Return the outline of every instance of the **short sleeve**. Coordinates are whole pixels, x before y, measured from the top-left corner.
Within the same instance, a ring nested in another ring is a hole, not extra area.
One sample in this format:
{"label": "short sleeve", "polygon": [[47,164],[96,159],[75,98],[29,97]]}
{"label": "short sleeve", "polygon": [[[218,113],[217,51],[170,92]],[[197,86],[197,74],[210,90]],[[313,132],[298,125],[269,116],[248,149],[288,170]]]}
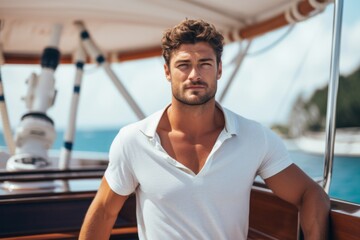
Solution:
{"label": "short sleeve", "polygon": [[126,136],[124,131],[120,130],[120,131],[114,139],[111,145],[109,152],[109,163],[104,175],[107,182],[112,190],[118,194],[126,196],[134,192],[138,184],[134,175],[134,172],[131,166],[131,156],[127,153],[126,148],[126,144],[130,144],[125,140]]}
{"label": "short sleeve", "polygon": [[281,138],[269,129],[264,127],[265,146],[264,151],[264,156],[258,170],[258,174],[264,179],[268,178],[278,173],[286,168],[292,164],[289,154]]}

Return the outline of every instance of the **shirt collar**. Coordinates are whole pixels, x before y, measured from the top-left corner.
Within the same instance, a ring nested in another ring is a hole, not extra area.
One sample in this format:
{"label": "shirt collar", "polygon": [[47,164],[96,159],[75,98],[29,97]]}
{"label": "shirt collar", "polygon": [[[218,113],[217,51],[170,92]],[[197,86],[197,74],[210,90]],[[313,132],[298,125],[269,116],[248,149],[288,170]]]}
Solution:
{"label": "shirt collar", "polygon": [[161,118],[166,110],[171,104],[169,104],[161,110],[158,111],[152,114],[148,117],[142,120],[142,124],[140,128],[140,131],[145,135],[150,138],[155,138],[156,132],[156,130]]}
{"label": "shirt collar", "polygon": [[[141,127],[140,126],[140,131],[145,135],[150,138],[155,138],[156,134],[156,130],[161,118],[167,109],[171,104],[169,104],[161,110],[158,111],[154,113],[145,119],[141,121],[143,121],[143,123]],[[239,127],[237,123],[237,119],[235,114],[229,110],[223,107],[217,102],[216,103],[217,107],[223,112],[225,121],[225,131],[231,135],[235,135],[239,134]]]}
{"label": "shirt collar", "polygon": [[216,103],[217,107],[223,112],[225,121],[225,131],[230,134],[232,135],[236,135],[239,134],[239,127],[238,120],[236,116],[233,112],[222,106],[217,102]]}

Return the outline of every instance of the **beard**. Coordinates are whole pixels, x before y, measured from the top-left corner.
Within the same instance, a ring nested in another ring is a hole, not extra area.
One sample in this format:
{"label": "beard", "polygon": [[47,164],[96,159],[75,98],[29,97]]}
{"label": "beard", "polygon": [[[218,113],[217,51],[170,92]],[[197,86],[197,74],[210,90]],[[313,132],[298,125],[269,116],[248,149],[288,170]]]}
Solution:
{"label": "beard", "polygon": [[[192,91],[190,96],[186,96],[187,92],[183,91],[182,92],[177,89],[173,88],[173,97],[178,101],[186,105],[193,106],[201,105],[205,104],[215,97],[216,91],[216,85],[215,85],[214,89],[210,89],[210,91],[203,92],[203,90],[199,91],[195,90],[185,90],[188,91]],[[197,82],[190,85],[202,85],[206,87],[207,90],[208,84],[204,82]]]}

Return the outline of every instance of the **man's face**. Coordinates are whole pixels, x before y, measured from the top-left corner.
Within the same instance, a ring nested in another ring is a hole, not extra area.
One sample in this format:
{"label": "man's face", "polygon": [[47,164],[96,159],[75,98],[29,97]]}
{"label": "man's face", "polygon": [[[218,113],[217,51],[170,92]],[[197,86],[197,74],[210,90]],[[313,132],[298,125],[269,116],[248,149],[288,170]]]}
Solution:
{"label": "man's face", "polygon": [[182,44],[178,50],[172,53],[169,66],[164,65],[166,77],[171,82],[173,99],[187,105],[199,105],[207,103],[209,100],[213,99],[217,90],[217,80],[221,78],[222,66],[221,61],[218,65],[216,62],[216,56],[214,51],[208,43],[202,42],[194,44]]}

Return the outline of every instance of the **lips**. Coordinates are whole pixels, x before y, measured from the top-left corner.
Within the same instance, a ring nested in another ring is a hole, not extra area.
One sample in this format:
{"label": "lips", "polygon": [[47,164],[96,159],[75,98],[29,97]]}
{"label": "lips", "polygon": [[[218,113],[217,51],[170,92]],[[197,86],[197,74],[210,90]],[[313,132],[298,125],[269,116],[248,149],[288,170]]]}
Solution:
{"label": "lips", "polygon": [[190,86],[184,88],[186,89],[203,89],[206,87],[202,85],[197,85],[195,86]]}
{"label": "lips", "polygon": [[185,89],[203,89],[207,87],[207,84],[205,83],[196,83],[198,84],[193,84],[186,86],[185,85]]}

